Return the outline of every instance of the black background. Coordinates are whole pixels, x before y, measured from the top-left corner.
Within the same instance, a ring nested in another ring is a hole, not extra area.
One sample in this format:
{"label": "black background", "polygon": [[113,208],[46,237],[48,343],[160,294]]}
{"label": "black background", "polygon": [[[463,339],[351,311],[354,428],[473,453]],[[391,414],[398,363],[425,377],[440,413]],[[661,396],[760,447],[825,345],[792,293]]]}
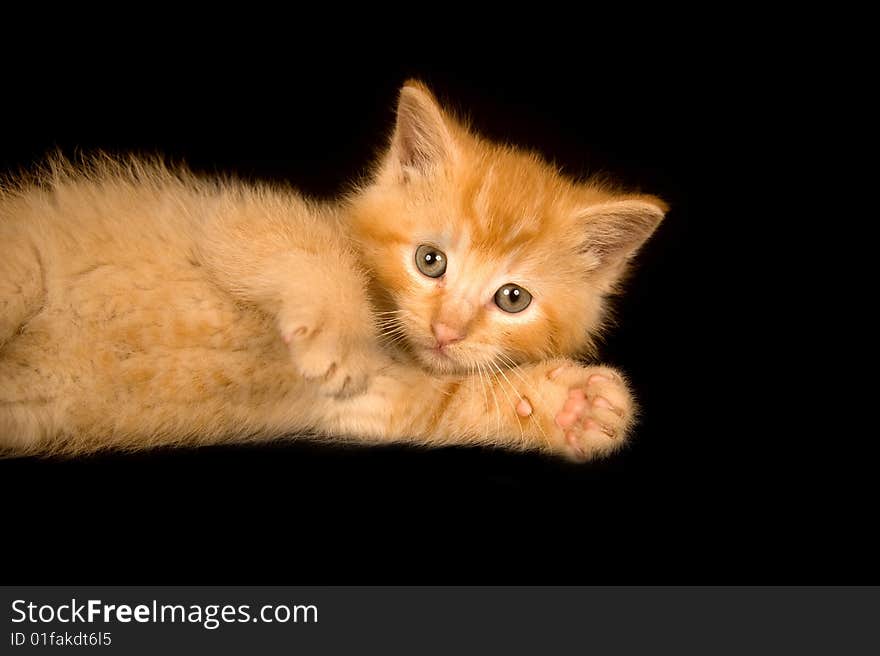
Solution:
{"label": "black background", "polygon": [[[474,49],[473,35],[398,33],[394,57],[379,58],[368,43],[353,44],[338,35],[297,48],[277,34],[247,41],[229,36],[195,47],[189,35],[89,37],[52,50],[52,65],[39,64],[47,44],[39,42],[8,66],[0,145],[3,171],[30,166],[51,150],[162,153],[201,172],[233,173],[245,179],[287,181],[311,196],[332,197],[363,172],[391,130],[397,90],[409,76],[421,79],[487,136],[538,150],[576,176],[600,171],[669,202],[673,210],[640,257],[627,293],[616,306],[620,326],[607,338],[602,358],[629,373],[645,415],[628,449],[604,461],[578,467],[533,456],[479,450],[327,447],[304,442],[102,456],[69,461],[11,460],[0,462],[7,547],[5,578],[18,583],[305,584],[350,583],[849,583],[877,577],[868,544],[853,536],[867,521],[864,505],[837,503],[842,471],[806,470],[775,410],[757,397],[767,371],[742,359],[760,326],[741,333],[742,288],[731,295],[721,262],[733,253],[737,237],[766,229],[764,215],[739,212],[745,195],[753,208],[769,193],[753,176],[768,155],[750,150],[776,130],[771,81],[747,50],[679,31],[646,29],[638,34],[605,23],[572,37],[509,33],[496,48]],[[409,42],[425,41],[434,58],[415,57]]]}

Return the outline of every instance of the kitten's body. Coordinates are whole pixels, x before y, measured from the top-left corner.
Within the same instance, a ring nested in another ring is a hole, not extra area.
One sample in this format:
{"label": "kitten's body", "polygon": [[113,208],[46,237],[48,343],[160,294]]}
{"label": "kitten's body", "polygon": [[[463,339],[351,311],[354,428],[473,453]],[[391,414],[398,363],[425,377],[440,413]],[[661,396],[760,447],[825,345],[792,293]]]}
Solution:
{"label": "kitten's body", "polygon": [[[633,404],[619,376],[609,369],[560,360],[586,350],[601,318],[603,300],[631,256],[663,215],[655,199],[619,196],[593,186],[565,182],[537,159],[479,141],[441,111],[423,88],[409,85],[403,92],[394,142],[373,183],[336,206],[310,203],[289,190],[207,181],[142,162],[94,162],[86,167],[58,166],[36,184],[23,183],[0,194],[0,447],[14,453],[83,452],[106,447],[136,448],[173,443],[198,444],[269,437],[304,431],[371,441],[405,440],[422,444],[485,443],[585,457],[616,448],[632,421]],[[529,313],[504,314],[485,299],[511,275],[536,297]],[[412,269],[412,249],[422,241],[448,250],[450,271],[435,281]],[[593,229],[592,249],[570,235],[578,209]],[[571,290],[589,276],[587,292]],[[442,344],[438,327],[454,337]]]}
{"label": "kitten's body", "polygon": [[12,310],[3,312],[2,393],[0,416],[0,434],[22,446],[50,442],[59,448],[76,450],[107,445],[138,447],[173,440],[201,442],[222,440],[234,436],[275,434],[314,426],[322,394],[297,375],[271,317],[219,287],[202,260],[198,245],[206,224],[229,217],[244,221],[282,223],[292,246],[300,241],[329,257],[346,252],[343,232],[333,229],[332,212],[311,207],[293,194],[251,189],[235,183],[213,184],[179,178],[157,167],[137,166],[137,172],[107,163],[86,176],[80,171],[60,173],[48,192],[31,189],[0,204],[4,243],[25,252],[1,264],[4,285],[17,285],[20,274],[30,272],[29,288],[37,291],[22,330],[14,335],[19,319]]}

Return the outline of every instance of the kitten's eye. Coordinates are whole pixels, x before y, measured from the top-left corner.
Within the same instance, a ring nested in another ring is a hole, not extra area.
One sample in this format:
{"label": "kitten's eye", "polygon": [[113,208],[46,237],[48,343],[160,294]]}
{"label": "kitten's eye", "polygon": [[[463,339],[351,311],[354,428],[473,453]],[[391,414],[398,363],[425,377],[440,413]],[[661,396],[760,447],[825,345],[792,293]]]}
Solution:
{"label": "kitten's eye", "polygon": [[497,306],[506,312],[511,313],[517,313],[522,311],[528,307],[532,299],[531,293],[515,284],[509,283],[499,288],[496,293],[494,299]]}
{"label": "kitten's eye", "polygon": [[429,277],[434,278],[439,278],[446,272],[447,264],[447,260],[445,254],[435,247],[428,245],[422,245],[417,248],[415,256],[415,263],[420,272]]}

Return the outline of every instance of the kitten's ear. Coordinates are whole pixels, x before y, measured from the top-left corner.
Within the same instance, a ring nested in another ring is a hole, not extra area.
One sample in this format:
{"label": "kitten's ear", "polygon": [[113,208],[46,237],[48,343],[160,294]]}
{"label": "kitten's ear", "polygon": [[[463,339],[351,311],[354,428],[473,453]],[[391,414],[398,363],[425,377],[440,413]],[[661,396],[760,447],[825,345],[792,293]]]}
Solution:
{"label": "kitten's ear", "polygon": [[650,196],[641,196],[635,199],[618,200],[592,205],[580,214],[580,218],[583,222],[586,249],[597,258],[597,267],[619,266],[635,255],[659,225],[668,210],[668,206],[660,199]]}
{"label": "kitten's ear", "polygon": [[410,80],[403,87],[400,93],[397,110],[396,125],[389,154],[391,166],[396,167],[402,179],[407,180],[414,174],[424,174],[453,156],[455,147],[452,135],[444,113],[429,90],[423,84]]}

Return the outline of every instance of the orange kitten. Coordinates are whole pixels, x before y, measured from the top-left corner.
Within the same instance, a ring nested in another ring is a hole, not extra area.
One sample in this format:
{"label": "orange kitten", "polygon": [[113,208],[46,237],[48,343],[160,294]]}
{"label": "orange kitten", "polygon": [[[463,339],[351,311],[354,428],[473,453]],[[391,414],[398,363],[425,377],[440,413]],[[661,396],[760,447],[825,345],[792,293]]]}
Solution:
{"label": "orange kitten", "polygon": [[290,190],[199,178],[140,161],[96,161],[81,167],[57,164],[37,182],[23,182],[0,193],[0,447],[6,453],[81,453],[104,448],[138,449],[161,444],[199,444],[264,439],[295,432],[378,443],[483,444],[548,452],[583,460],[621,446],[633,420],[634,402],[621,375],[608,367],[581,365],[572,358],[593,352],[592,338],[600,329],[605,301],[634,254],[662,220],[666,205],[651,196],[618,193],[593,182],[579,184],[563,177],[539,157],[480,139],[438,106],[428,89],[409,82],[401,92],[394,135],[370,183],[336,205],[319,205]]}

